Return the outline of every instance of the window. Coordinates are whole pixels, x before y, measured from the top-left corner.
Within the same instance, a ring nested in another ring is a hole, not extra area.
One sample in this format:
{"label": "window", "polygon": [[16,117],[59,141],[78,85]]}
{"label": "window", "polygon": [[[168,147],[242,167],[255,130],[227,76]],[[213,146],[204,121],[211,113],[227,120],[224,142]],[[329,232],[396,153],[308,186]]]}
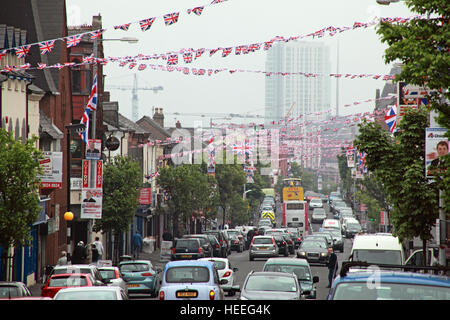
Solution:
{"label": "window", "polygon": [[208,282],[210,277],[210,273],[208,268],[199,266],[187,266],[185,267],[175,267],[169,268],[166,272],[166,282],[171,283],[180,283],[186,282],[195,283],[204,282]]}

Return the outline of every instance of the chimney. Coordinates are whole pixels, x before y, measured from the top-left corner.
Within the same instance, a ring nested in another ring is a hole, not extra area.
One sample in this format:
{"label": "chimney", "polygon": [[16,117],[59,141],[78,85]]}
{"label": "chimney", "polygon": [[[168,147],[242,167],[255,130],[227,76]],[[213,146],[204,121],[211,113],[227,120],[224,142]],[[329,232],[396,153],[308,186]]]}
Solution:
{"label": "chimney", "polygon": [[181,128],[181,124],[179,120],[176,122],[176,128],[179,129]]}
{"label": "chimney", "polygon": [[157,123],[163,128],[164,128],[164,120],[163,109],[161,108],[155,108],[155,112],[153,116],[153,120]]}

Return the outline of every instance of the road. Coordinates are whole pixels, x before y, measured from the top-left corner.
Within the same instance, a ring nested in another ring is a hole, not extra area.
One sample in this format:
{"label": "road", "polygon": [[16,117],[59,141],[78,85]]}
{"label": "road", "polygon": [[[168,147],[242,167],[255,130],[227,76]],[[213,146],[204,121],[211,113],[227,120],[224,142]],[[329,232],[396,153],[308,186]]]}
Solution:
{"label": "road", "polygon": [[[252,270],[257,271],[261,271],[267,259],[256,259],[253,261],[249,261],[248,249],[240,253],[234,251],[228,257],[233,267],[237,267],[239,269],[235,274],[235,285],[237,284],[242,287],[246,277]],[[319,276],[319,283],[316,284],[317,290],[317,300],[326,300],[329,290],[327,287],[328,283],[328,269],[326,266],[316,265],[310,265],[314,276]],[[347,259],[350,254],[352,243],[351,239],[344,239],[344,253],[336,252],[339,264],[339,268],[341,268],[341,262]],[[281,225],[281,209],[280,205],[277,209],[276,220],[277,226]],[[152,299],[144,295],[135,295],[130,298],[133,299],[147,299],[156,300],[157,298]],[[225,300],[233,300],[239,298],[239,292],[234,296],[225,296]],[[329,205],[323,204],[329,218],[332,218],[332,214],[329,211]],[[318,231],[320,224],[312,224],[313,231]],[[290,255],[290,257],[296,257],[296,255]]]}

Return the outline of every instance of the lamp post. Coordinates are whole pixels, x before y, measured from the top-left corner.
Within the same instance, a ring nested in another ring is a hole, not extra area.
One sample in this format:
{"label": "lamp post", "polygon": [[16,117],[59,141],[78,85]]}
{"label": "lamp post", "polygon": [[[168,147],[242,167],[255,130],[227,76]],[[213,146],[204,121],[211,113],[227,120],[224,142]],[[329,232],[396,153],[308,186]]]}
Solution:
{"label": "lamp post", "polygon": [[71,260],[71,223],[74,217],[73,213],[71,211],[67,211],[64,215],[64,220],[66,221],[67,225],[67,257],[68,261]]}

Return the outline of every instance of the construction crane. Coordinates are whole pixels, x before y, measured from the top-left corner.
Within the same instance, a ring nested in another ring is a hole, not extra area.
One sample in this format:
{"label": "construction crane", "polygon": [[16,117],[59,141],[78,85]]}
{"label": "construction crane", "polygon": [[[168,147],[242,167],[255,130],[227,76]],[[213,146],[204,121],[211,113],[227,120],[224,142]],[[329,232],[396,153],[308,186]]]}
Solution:
{"label": "construction crane", "polygon": [[111,85],[107,85],[108,90],[109,89],[128,90],[132,90],[132,121],[136,122],[139,118],[139,111],[138,96],[137,91],[140,90],[151,90],[155,93],[164,89],[163,88],[162,86],[150,87],[138,87],[137,77],[135,73],[134,76],[133,86]]}
{"label": "construction crane", "polygon": [[181,116],[198,116],[204,118],[210,118],[210,126],[211,128],[213,124],[212,121],[214,119],[219,119],[230,120],[233,118],[264,118],[264,116],[263,115],[253,114],[248,114],[226,113],[186,113],[175,112],[171,113],[166,113],[169,114]]}

